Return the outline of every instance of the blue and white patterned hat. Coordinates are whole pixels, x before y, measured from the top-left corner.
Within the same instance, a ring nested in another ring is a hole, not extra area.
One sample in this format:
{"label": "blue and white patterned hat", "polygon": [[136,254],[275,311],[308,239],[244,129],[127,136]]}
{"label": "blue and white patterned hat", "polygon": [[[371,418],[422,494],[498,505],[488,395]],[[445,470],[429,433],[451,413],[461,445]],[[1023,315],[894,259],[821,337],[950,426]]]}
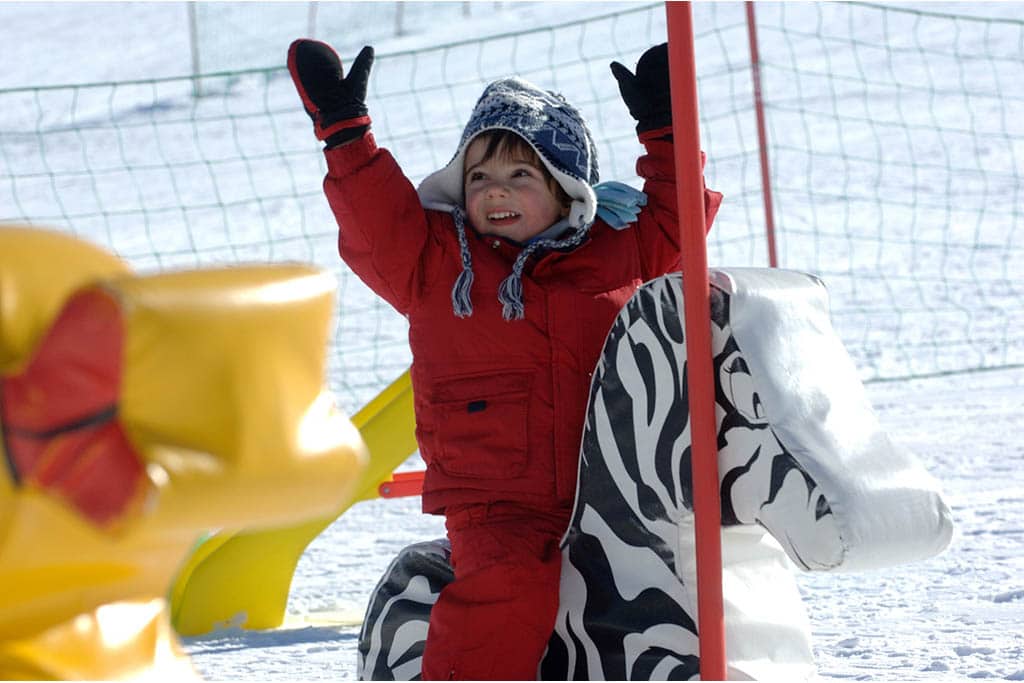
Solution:
{"label": "blue and white patterned hat", "polygon": [[445,210],[464,206],[463,187],[463,166],[466,149],[476,136],[488,130],[505,129],[517,133],[532,146],[548,170],[573,201],[569,218],[571,227],[578,228],[593,221],[596,211],[596,199],[591,186],[598,182],[597,156],[592,137],[581,114],[559,94],[541,89],[520,78],[514,77],[492,82],[482,93],[463,132],[456,154],[444,168],[426,177],[417,189],[424,207]]}
{"label": "blue and white patterned hat", "polygon": [[472,282],[472,269],[464,226],[465,221],[463,173],[466,149],[476,136],[486,131],[504,129],[516,133],[528,142],[551,174],[571,199],[567,227],[574,229],[565,239],[543,239],[529,244],[517,258],[511,275],[502,284],[499,294],[506,319],[522,318],[521,275],[528,255],[539,248],[552,249],[570,248],[582,242],[597,213],[597,200],[593,187],[599,179],[596,149],[590,132],[582,115],[559,94],[541,89],[517,76],[492,82],[482,93],[463,132],[456,154],[446,166],[426,177],[417,189],[423,207],[451,212],[455,220],[462,253],[463,271],[453,290],[453,305],[456,315],[463,317],[473,314],[468,292]]}

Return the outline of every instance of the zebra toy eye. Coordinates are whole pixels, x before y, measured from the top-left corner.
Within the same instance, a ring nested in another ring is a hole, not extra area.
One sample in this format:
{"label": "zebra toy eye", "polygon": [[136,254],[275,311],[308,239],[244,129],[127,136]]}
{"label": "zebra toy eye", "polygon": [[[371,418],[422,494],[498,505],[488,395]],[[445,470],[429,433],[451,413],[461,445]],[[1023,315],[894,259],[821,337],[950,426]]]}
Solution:
{"label": "zebra toy eye", "polygon": [[763,424],[768,422],[759,396],[755,389],[752,377],[744,359],[738,353],[722,365],[721,385],[729,400],[739,413],[752,423]]}

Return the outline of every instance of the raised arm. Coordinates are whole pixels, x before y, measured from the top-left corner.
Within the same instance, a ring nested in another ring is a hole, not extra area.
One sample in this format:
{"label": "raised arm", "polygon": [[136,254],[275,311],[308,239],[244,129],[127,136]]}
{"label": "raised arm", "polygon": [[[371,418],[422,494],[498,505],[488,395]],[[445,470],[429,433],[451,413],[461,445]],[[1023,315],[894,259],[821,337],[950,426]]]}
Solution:
{"label": "raised arm", "polygon": [[[679,251],[679,229],[676,205],[676,184],[667,42],[647,49],[638,61],[634,73],[619,62],[612,62],[610,68],[618,84],[621,96],[631,115],[637,121],[636,132],[647,153],[637,160],[637,173],[646,180],[643,188],[648,197],[648,209],[641,213],[639,228],[641,239],[650,244],[644,251],[652,260],[646,264],[651,278],[678,268],[674,256]],[[705,212],[705,229],[709,231],[722,200],[722,194],[703,186]],[[673,248],[672,263],[666,262],[667,253],[657,247],[667,239]],[[702,154],[702,167],[706,157]]]}
{"label": "raised arm", "polygon": [[365,101],[368,81],[374,58],[373,47],[365,46],[352,63],[346,76],[337,53],[327,43],[301,38],[291,44],[288,54],[288,67],[305,109],[312,120],[316,137],[324,142],[328,173],[324,180],[324,190],[339,227],[339,254],[365,283],[402,313],[407,313],[422,275],[422,259],[429,236],[428,216],[420,204],[415,189],[387,150],[378,148],[370,131],[371,121]]}

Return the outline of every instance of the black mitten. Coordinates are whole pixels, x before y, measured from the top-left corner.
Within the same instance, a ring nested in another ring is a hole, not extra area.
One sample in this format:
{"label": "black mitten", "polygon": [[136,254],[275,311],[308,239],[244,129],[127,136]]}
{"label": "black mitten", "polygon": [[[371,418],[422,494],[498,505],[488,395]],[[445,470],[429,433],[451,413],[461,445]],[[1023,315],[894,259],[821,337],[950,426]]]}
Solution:
{"label": "black mitten", "polygon": [[329,148],[360,137],[369,128],[370,120],[365,102],[368,80],[374,57],[373,47],[364,46],[352,64],[349,74],[345,77],[338,54],[328,45],[322,42],[308,39],[299,39],[290,44],[287,63],[293,82],[302,100],[305,109],[313,121],[315,133],[318,139],[325,140]]}
{"label": "black mitten", "polygon": [[640,133],[672,125],[670,85],[667,42],[647,49],[637,62],[635,75],[619,62],[611,62],[610,68],[618,83],[621,95],[632,117],[638,122],[636,130]]}

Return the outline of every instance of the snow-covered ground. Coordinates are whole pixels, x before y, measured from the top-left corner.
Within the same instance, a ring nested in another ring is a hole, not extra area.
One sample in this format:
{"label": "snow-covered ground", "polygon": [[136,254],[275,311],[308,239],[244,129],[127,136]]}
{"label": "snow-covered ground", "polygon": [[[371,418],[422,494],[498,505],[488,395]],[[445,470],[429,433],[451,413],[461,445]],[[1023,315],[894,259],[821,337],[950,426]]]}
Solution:
{"label": "snow-covered ground", "polygon": [[[815,654],[823,680],[943,680],[973,678],[1024,680],[1024,443],[1024,416],[1024,369],[870,385],[869,394],[885,429],[897,443],[912,450],[941,481],[958,530],[947,552],[929,561],[882,570],[843,574],[807,573],[798,577],[810,617]],[[359,503],[310,545],[298,566],[289,611],[357,612],[396,551],[410,543],[442,536],[444,527],[437,521],[418,514],[418,498]],[[298,626],[285,631],[251,632],[235,629],[187,640],[199,672],[212,679],[353,679],[359,627]],[[383,536],[369,529],[389,529]]]}
{"label": "snow-covered ground", "polygon": [[[958,529],[951,546],[941,557],[909,566],[852,574],[804,574],[798,579],[808,606],[820,674],[824,679],[931,680],[973,678],[1024,679],[1024,368],[868,384],[869,396],[892,439],[915,452],[942,482]],[[0,48],[5,68],[0,74],[0,88],[184,76],[191,71],[187,10],[184,3],[1,3]],[[441,520],[419,514],[418,498],[358,503],[311,544],[298,564],[288,610],[294,617],[319,613],[358,620],[369,592],[395,553],[406,544],[442,535]],[[461,2],[431,7],[411,3],[402,21],[407,35],[392,37],[395,19],[393,3],[362,6],[366,25],[346,21],[342,6],[325,4],[316,9],[317,35],[336,44],[344,55],[363,42],[374,42],[380,53],[541,26],[588,13],[603,13],[629,4],[483,3],[475,3],[465,18]],[[216,680],[353,679],[358,626],[297,625],[262,633],[232,629],[185,641],[199,672]],[[308,33],[309,9],[301,4],[217,3],[200,7],[206,26],[220,26],[201,62],[204,71],[279,64],[290,39]],[[935,3],[928,7],[948,12],[1024,19],[1021,3]],[[18,118],[19,112],[0,111],[0,133],[6,117]],[[786,11],[797,15],[805,5],[794,5]],[[19,160],[5,157],[5,170]]]}

